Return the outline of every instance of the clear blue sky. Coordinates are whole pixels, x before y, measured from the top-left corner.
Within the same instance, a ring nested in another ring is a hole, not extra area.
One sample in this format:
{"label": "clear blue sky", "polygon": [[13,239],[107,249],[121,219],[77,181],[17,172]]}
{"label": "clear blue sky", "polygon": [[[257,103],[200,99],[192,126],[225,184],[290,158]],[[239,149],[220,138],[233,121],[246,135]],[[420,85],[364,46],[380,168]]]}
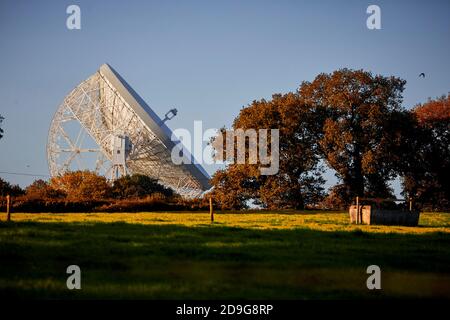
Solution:
{"label": "clear blue sky", "polygon": [[[122,75],[161,117],[171,106],[179,110],[178,116],[167,124],[172,128],[193,128],[193,120],[202,120],[205,127],[229,126],[241,108],[255,99],[270,98],[273,93],[294,91],[303,80],[311,80],[318,74],[344,67],[364,69],[385,75],[395,75],[407,80],[403,104],[407,108],[450,91],[450,1],[195,1],[2,1],[0,5],[0,112],[6,119],[3,125],[5,136],[0,141],[0,171],[40,173],[48,174],[46,155],[47,134],[52,116],[60,102],[77,84],[95,72],[102,63],[108,62]],[[366,9],[371,3],[381,6],[382,30],[366,29]],[[81,7],[82,30],[66,29],[66,7],[75,3]],[[34,178],[1,174],[3,178],[23,186],[29,184]],[[422,72],[426,73],[426,79],[417,77]],[[214,167],[205,167],[212,174]]]}

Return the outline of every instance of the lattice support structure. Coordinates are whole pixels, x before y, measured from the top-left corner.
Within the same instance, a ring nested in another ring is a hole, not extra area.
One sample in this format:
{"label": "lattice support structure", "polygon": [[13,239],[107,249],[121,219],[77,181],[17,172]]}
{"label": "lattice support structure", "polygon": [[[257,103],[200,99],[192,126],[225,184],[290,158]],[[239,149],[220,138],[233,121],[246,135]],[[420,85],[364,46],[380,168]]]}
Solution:
{"label": "lattice support structure", "polygon": [[[144,174],[157,179],[162,184],[173,189],[177,193],[185,197],[196,197],[208,189],[207,175],[197,167],[182,165],[175,165],[171,159],[171,149],[174,145],[169,145],[167,137],[154,127],[155,123],[163,124],[162,120],[156,119],[150,121],[137,112],[143,112],[129,101],[135,102],[127,95],[127,84],[120,86],[125,80],[119,78],[115,78],[109,66],[104,65],[92,76],[80,84],[68,94],[54,115],[49,132],[47,150],[49,169],[51,176],[57,176],[69,170],[81,161],[84,153],[96,154],[95,167],[88,168],[106,176],[111,171],[113,165],[114,137],[125,135],[131,145],[125,158],[127,172]],[[67,124],[73,122],[78,123],[80,128],[76,136],[70,134],[65,128]],[[96,148],[82,147],[87,134],[97,144]]]}

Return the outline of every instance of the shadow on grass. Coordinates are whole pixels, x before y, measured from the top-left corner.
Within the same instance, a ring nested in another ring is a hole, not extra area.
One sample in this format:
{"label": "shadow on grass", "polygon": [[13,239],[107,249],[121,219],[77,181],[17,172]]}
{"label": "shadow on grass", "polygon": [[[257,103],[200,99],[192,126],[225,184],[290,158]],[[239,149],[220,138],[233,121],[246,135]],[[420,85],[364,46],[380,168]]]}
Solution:
{"label": "shadow on grass", "polygon": [[[386,234],[368,233],[358,230],[351,232],[325,232],[304,229],[284,230],[260,230],[226,227],[218,225],[191,227],[175,225],[144,225],[119,222],[111,223],[54,223],[20,222],[16,223],[0,223],[0,296],[15,298],[164,298],[169,299],[284,298],[289,299],[316,298],[450,297],[450,238],[446,233],[411,234]],[[373,264],[379,265],[386,279],[382,292],[369,291],[366,287],[366,267]],[[69,291],[66,287],[66,267],[73,264],[79,265],[82,271],[82,290]]]}

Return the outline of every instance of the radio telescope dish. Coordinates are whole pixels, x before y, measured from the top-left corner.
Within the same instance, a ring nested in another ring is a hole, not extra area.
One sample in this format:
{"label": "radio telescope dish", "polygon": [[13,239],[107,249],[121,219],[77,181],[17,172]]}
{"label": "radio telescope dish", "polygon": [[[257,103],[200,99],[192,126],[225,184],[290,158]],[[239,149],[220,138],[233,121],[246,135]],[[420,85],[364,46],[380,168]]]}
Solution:
{"label": "radio telescope dish", "polygon": [[[170,117],[161,120],[156,114],[118,73],[109,64],[103,64],[97,72],[81,83],[67,95],[53,117],[48,136],[47,153],[50,175],[57,176],[71,170],[92,170],[113,180],[122,175],[135,173],[142,174],[158,179],[159,183],[171,188],[177,193],[185,197],[196,197],[210,188],[209,176],[201,166],[193,161],[193,157],[183,149],[183,157],[190,160],[180,164],[174,164],[171,158],[172,149],[180,142],[171,140],[172,133],[165,123]],[[176,109],[171,109],[170,113],[176,115]]]}

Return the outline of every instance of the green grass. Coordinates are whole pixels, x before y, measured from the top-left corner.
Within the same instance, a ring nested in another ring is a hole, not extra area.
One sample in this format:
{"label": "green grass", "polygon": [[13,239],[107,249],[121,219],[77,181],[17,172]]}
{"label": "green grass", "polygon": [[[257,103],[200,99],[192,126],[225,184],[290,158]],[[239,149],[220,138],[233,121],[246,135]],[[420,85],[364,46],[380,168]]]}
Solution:
{"label": "green grass", "polygon": [[[58,298],[83,299],[87,298],[214,299],[296,299],[409,298],[450,298],[450,213],[422,214],[420,226],[416,228],[348,225],[348,215],[340,213],[292,213],[286,214],[267,213],[237,214],[217,214],[215,224],[208,223],[209,215],[204,213],[77,214],[14,214],[12,223],[0,222],[0,296],[14,298]],[[382,272],[382,291],[371,291],[366,288],[366,267],[373,264],[380,265]],[[82,271],[82,290],[67,290],[65,269],[72,264],[79,265]]]}

